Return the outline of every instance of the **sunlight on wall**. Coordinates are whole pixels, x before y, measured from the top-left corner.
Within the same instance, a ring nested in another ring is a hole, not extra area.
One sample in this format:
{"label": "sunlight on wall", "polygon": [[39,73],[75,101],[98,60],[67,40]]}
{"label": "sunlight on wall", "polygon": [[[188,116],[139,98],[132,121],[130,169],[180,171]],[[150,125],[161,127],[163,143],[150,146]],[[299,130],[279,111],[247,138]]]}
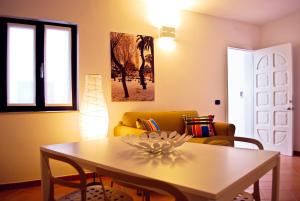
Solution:
{"label": "sunlight on wall", "polygon": [[147,1],[148,9],[148,13],[151,24],[158,28],[162,26],[166,26],[173,27],[177,28],[179,26],[180,18],[180,9],[181,5],[179,0],[149,0]]}

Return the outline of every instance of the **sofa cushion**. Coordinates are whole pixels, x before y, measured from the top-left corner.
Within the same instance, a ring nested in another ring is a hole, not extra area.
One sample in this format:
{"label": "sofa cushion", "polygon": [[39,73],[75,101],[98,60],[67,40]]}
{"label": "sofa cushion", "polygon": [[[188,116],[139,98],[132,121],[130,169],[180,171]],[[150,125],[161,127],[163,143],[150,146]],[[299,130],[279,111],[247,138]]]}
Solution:
{"label": "sofa cushion", "polygon": [[155,121],[156,120],[154,120],[150,118],[149,120],[143,119],[138,118],[136,122],[136,125],[138,129],[141,129],[149,131],[160,131],[160,127],[158,125]]}
{"label": "sofa cushion", "polygon": [[213,136],[215,135],[213,123],[214,115],[207,115],[209,116],[194,117],[184,116],[183,118],[185,122],[186,126],[186,133],[194,136],[195,137],[208,137]]}
{"label": "sofa cushion", "polygon": [[182,116],[185,115],[193,117],[198,116],[198,115],[197,111],[171,111],[167,112],[125,112],[122,118],[122,125],[136,128],[136,121],[138,118],[145,119],[149,119],[151,118],[155,120],[155,122],[159,125],[160,129],[161,130],[172,131],[176,131],[181,134],[185,132],[185,124],[183,120]]}

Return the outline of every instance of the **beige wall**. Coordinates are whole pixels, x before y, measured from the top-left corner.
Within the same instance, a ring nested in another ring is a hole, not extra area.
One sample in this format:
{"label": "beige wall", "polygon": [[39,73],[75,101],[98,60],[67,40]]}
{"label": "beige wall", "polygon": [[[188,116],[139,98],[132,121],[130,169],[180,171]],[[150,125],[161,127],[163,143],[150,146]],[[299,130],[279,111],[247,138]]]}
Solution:
{"label": "beige wall", "polygon": [[300,73],[300,12],[291,15],[284,18],[262,26],[261,31],[261,41],[262,47],[268,47],[274,45],[290,42],[292,43],[293,51],[293,57],[294,79],[294,136],[294,140],[295,150],[300,151],[300,125],[297,121],[300,117],[300,109],[299,105],[300,99],[300,81],[297,77]]}
{"label": "beige wall", "polygon": [[[133,102],[123,103],[111,102],[109,36],[110,31],[145,34],[157,36],[157,29],[150,24],[147,17],[146,5],[141,0],[0,0],[0,15],[5,15],[74,22],[79,25],[79,42],[80,94],[82,94],[85,73],[99,73],[103,75],[105,96],[107,101],[110,119],[110,133],[125,111],[144,110],[169,110],[196,109],[201,114],[215,114],[217,120],[225,120],[226,110],[226,48],[230,46],[253,49],[259,46],[260,31],[258,27],[241,23],[188,12],[182,13],[180,26],[177,30],[176,49],[172,52],[167,52],[155,46],[155,70],[156,74],[155,101],[151,102]],[[61,143],[69,141],[75,141],[80,139],[78,127],[78,112],[70,113],[36,113],[14,114],[0,114],[0,183],[7,183],[35,179],[39,179],[39,146],[43,144]],[[213,99],[221,99],[221,106],[215,106]],[[60,169],[60,174],[66,174],[65,169]]]}

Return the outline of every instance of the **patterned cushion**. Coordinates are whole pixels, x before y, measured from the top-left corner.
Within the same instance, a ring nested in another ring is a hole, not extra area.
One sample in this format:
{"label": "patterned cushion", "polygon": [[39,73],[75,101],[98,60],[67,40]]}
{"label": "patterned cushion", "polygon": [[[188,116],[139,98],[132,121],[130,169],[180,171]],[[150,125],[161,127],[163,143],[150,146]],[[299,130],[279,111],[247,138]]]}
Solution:
{"label": "patterned cushion", "polygon": [[150,118],[149,120],[141,119],[137,119],[136,123],[137,127],[137,128],[149,131],[160,131],[160,129],[158,125],[154,120]]}
{"label": "patterned cushion", "polygon": [[207,115],[209,116],[191,117],[187,116],[183,116],[186,126],[186,133],[194,136],[195,137],[207,137],[214,136],[215,134],[213,124],[214,115]]}

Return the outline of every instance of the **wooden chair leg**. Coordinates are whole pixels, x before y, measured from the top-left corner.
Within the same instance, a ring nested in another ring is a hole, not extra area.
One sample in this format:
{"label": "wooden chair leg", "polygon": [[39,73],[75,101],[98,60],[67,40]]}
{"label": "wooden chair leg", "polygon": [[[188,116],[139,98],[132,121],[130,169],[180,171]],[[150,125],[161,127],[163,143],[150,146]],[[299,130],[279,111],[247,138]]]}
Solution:
{"label": "wooden chair leg", "polygon": [[86,186],[100,185],[101,185],[101,183],[96,181],[97,176],[95,172],[93,172],[93,181],[89,183],[88,182]]}
{"label": "wooden chair leg", "polygon": [[114,184],[114,183],[113,179],[110,184],[110,187],[113,188]]}
{"label": "wooden chair leg", "polygon": [[254,187],[253,196],[255,200],[256,201],[261,201],[260,194],[259,185],[259,181],[257,181],[254,183]]}
{"label": "wooden chair leg", "polygon": [[143,190],[139,188],[137,188],[136,192],[138,196],[142,196],[143,194]]}
{"label": "wooden chair leg", "polygon": [[144,191],[145,201],[150,201],[150,192],[148,191]]}
{"label": "wooden chair leg", "polygon": [[86,186],[84,186],[81,190],[81,201],[86,201]]}
{"label": "wooden chair leg", "polygon": [[54,193],[54,185],[53,181],[50,181],[50,183],[49,188],[50,186],[49,195],[49,199],[51,200],[55,200]]}

